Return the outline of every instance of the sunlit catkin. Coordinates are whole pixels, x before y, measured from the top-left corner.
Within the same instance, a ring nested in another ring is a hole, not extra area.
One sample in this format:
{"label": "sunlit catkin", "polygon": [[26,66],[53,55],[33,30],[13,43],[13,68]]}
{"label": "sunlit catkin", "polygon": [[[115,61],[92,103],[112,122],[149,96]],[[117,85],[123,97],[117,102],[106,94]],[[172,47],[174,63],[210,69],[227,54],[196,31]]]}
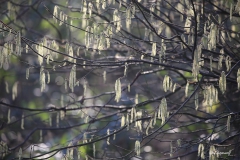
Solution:
{"label": "sunlit catkin", "polygon": [[54,6],[53,19],[55,22],[56,23],[58,23],[58,19],[57,21],[58,15],[58,7],[56,6]]}
{"label": "sunlit catkin", "polygon": [[[137,127],[139,132],[142,132],[142,120],[137,120],[136,123],[136,127]],[[141,110],[137,112],[136,115],[136,119],[141,119],[142,117],[142,111]]]}
{"label": "sunlit catkin", "polygon": [[133,123],[131,122],[135,121],[136,117],[136,111],[135,107],[132,107],[130,115],[131,115],[130,123]]}
{"label": "sunlit catkin", "polygon": [[135,104],[138,104],[138,99],[139,101],[138,95],[137,93],[135,96]]}
{"label": "sunlit catkin", "polygon": [[199,143],[198,150],[198,157],[202,158],[200,159],[205,159],[204,149],[204,145],[201,143],[200,145]]}
{"label": "sunlit catkin", "polygon": [[[110,145],[110,137],[108,137],[107,140],[107,145]],[[107,135],[110,135],[110,129],[107,129]]]}
{"label": "sunlit catkin", "polygon": [[188,80],[185,88],[185,97],[188,97],[189,84],[189,82]]}
{"label": "sunlit catkin", "polygon": [[121,97],[121,83],[120,78],[118,78],[115,83],[115,95],[116,93],[115,97],[115,101],[118,102],[119,102],[119,101]]}
{"label": "sunlit catkin", "polygon": [[107,0],[102,0],[102,8],[103,10],[106,9],[107,4]]}
{"label": "sunlit catkin", "polygon": [[152,45],[152,56],[156,56],[156,42],[153,42]]}
{"label": "sunlit catkin", "polygon": [[238,87],[238,91],[240,88],[240,69],[239,67],[237,74],[237,79]]}
{"label": "sunlit catkin", "polygon": [[121,119],[121,127],[124,127],[125,125],[125,116],[123,115]]}
{"label": "sunlit catkin", "polygon": [[73,93],[74,91],[74,87],[76,83],[76,65],[73,65],[71,71],[70,70],[69,83],[69,87]]}
{"label": "sunlit catkin", "polygon": [[93,5],[90,1],[88,4],[88,9],[89,17],[91,17],[92,13]]}
{"label": "sunlit catkin", "polygon": [[51,83],[50,82],[50,74],[48,70],[47,72],[47,84]]}
{"label": "sunlit catkin", "polygon": [[218,156],[219,155],[215,153],[217,152],[214,145],[211,145],[209,151],[209,160],[217,160],[218,158],[217,159]]}
{"label": "sunlit catkin", "polygon": [[15,99],[18,95],[18,82],[15,82],[12,88],[12,99],[15,100]]}
{"label": "sunlit catkin", "polygon": [[59,121],[60,117],[59,112],[57,112],[56,119],[56,127],[59,127]]}
{"label": "sunlit catkin", "polygon": [[140,156],[141,149],[140,142],[138,139],[135,143],[135,151],[137,156]]}

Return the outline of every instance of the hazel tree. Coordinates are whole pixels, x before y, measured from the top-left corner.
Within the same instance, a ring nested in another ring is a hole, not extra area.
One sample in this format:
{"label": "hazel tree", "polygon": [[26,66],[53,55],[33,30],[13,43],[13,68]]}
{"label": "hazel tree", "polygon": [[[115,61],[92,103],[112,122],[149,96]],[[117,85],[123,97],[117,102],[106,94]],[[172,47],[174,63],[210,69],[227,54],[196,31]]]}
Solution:
{"label": "hazel tree", "polygon": [[239,101],[240,75],[239,34],[240,0],[98,0],[47,0],[3,0],[0,7],[0,155],[1,159],[180,159],[239,159],[240,111]]}

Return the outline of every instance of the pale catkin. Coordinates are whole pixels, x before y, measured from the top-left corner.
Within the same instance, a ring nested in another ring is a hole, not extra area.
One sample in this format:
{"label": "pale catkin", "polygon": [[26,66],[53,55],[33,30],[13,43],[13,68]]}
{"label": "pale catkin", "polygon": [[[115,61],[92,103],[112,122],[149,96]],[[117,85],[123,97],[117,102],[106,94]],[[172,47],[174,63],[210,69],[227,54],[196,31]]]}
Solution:
{"label": "pale catkin", "polygon": [[42,142],[43,140],[43,130],[40,130],[40,137],[39,142]]}
{"label": "pale catkin", "polygon": [[166,74],[164,77],[163,84],[163,88],[164,92],[167,92],[168,88],[167,87],[168,76]]}
{"label": "pale catkin", "polygon": [[[130,121],[129,116],[129,114],[127,114],[126,119],[127,130],[129,130]],[[115,133],[115,135],[116,135],[116,134]]]}
{"label": "pale catkin", "polygon": [[83,90],[83,95],[86,96],[87,92],[87,80],[85,79],[83,83],[83,87],[84,91]]}
{"label": "pale catkin", "polygon": [[173,142],[171,140],[170,145],[170,157],[174,156],[173,155]]}
{"label": "pale catkin", "polygon": [[224,71],[222,71],[221,76],[219,80],[219,86],[222,93],[224,93],[226,90],[226,76]]}
{"label": "pale catkin", "polygon": [[25,49],[26,53],[28,53],[29,47],[27,43]]}
{"label": "pale catkin", "polygon": [[73,93],[74,91],[74,87],[76,84],[76,65],[73,65],[71,71],[70,70],[69,83],[69,87]]}
{"label": "pale catkin", "polygon": [[130,32],[131,26],[131,17],[132,19],[131,10],[131,6],[129,6],[128,8],[127,6],[126,13],[126,27],[129,32]]}
{"label": "pale catkin", "polygon": [[45,73],[43,67],[41,67],[40,72],[40,80],[41,92],[43,92],[44,91],[46,86],[46,82]]}
{"label": "pale catkin", "polygon": [[87,115],[84,120],[85,123],[87,124],[89,121],[89,115]]}
{"label": "pale catkin", "polygon": [[125,63],[124,72],[124,76],[127,76],[127,73],[128,65],[129,64]]}
{"label": "pale catkin", "polygon": [[26,71],[26,78],[28,81],[29,76],[29,72],[30,68],[27,68]]}
{"label": "pale catkin", "polygon": [[58,15],[58,7],[56,6],[54,6],[53,19],[55,22],[56,23],[58,23],[58,19],[57,21]]}
{"label": "pale catkin", "polygon": [[[136,123],[136,127],[137,127],[139,132],[142,132],[142,120],[137,120]],[[136,119],[141,119],[142,117],[142,111],[141,110],[137,112],[136,115]]]}
{"label": "pale catkin", "polygon": [[15,82],[12,88],[12,99],[15,100],[15,99],[18,95],[18,82]]}
{"label": "pale catkin", "polygon": [[48,70],[47,72],[47,84],[51,83],[50,82],[50,74]]}
{"label": "pale catkin", "polygon": [[7,81],[5,81],[5,89],[6,93],[9,93],[9,86]]}
{"label": "pale catkin", "polygon": [[83,143],[88,143],[87,135],[86,131],[83,135]]}
{"label": "pale catkin", "polygon": [[167,111],[167,103],[166,98],[163,98],[161,101],[160,106],[159,104],[159,109],[160,109],[158,113],[159,114],[158,117],[160,117],[162,121],[162,124],[164,124],[167,117],[168,119],[169,113]]}
{"label": "pale catkin", "polygon": [[230,21],[232,21],[233,8],[233,4],[231,2],[230,4]]}
{"label": "pale catkin", "polygon": [[50,114],[49,117],[49,126],[52,127],[52,114]]}
{"label": "pale catkin", "polygon": [[189,96],[188,95],[189,82],[188,80],[185,88],[185,97]]}
{"label": "pale catkin", "polygon": [[11,123],[11,109],[8,109],[8,120],[7,124]]}
{"label": "pale catkin", "polygon": [[103,82],[106,83],[106,74],[107,74],[105,70],[103,73]]}
{"label": "pale catkin", "polygon": [[43,43],[41,43],[43,42],[39,43],[38,47],[36,44],[36,49],[38,53],[38,61],[41,66],[43,62],[44,51],[43,50]]}
{"label": "pale catkin", "polygon": [[176,82],[173,86],[172,92],[175,92],[176,88]]}
{"label": "pale catkin", "polygon": [[22,156],[23,152],[21,146],[18,153],[19,160],[23,159],[22,158]]}
{"label": "pale catkin", "polygon": [[88,9],[89,17],[91,17],[92,13],[93,5],[90,1],[88,4]]}
{"label": "pale catkin", "polygon": [[229,71],[231,67],[231,60],[230,56],[226,56],[225,61],[226,67],[227,69],[225,70]]}
{"label": "pale catkin", "polygon": [[141,149],[140,142],[138,139],[135,143],[135,151],[137,156],[140,156]]}
{"label": "pale catkin", "polygon": [[138,98],[139,100],[138,95],[139,94],[136,94],[135,97],[135,104],[138,104]]}
{"label": "pale catkin", "polygon": [[136,116],[136,111],[135,107],[132,107],[130,115],[131,115],[130,122],[131,124],[134,120],[135,122]]}
{"label": "pale catkin", "polygon": [[96,147],[94,142],[93,145],[93,157],[96,157]]}
{"label": "pale catkin", "polygon": [[[128,92],[130,92],[131,88],[131,84],[128,84]],[[240,82],[239,83],[240,85]]]}
{"label": "pale catkin", "polygon": [[215,153],[217,152],[214,145],[211,145],[209,151],[209,160],[217,160],[218,154]]}
{"label": "pale catkin", "polygon": [[152,45],[152,56],[156,56],[156,42],[153,42]]}
{"label": "pale catkin", "polygon": [[118,102],[119,102],[119,101],[121,97],[121,83],[120,78],[118,78],[115,83],[115,95],[116,93],[115,97],[115,101]]}
{"label": "pale catkin", "polygon": [[196,92],[194,96],[195,110],[197,110],[199,106],[198,92]]}
{"label": "pale catkin", "polygon": [[125,116],[123,115],[121,119],[121,127],[124,127],[125,125]]}
{"label": "pale catkin", "polygon": [[178,139],[177,142],[177,146],[180,147],[181,147],[181,141],[182,143],[181,139]]}
{"label": "pale catkin", "polygon": [[46,63],[49,64],[50,56],[51,55],[47,55],[47,58]]}
{"label": "pale catkin", "polygon": [[21,123],[21,129],[24,130],[24,114],[22,114]]}
{"label": "pale catkin", "polygon": [[[240,68],[238,69],[238,71],[237,71],[237,83],[238,83],[238,90],[240,90]],[[239,2],[240,3],[240,2]],[[240,5],[240,4],[239,4]]]}
{"label": "pale catkin", "polygon": [[224,56],[223,55],[219,55],[218,66],[219,71],[222,67],[222,62],[224,58]]}
{"label": "pale catkin", "polygon": [[205,159],[204,149],[205,149],[203,144],[201,144],[203,143],[199,144],[198,149],[198,157],[201,157],[201,159]]}
{"label": "pale catkin", "polygon": [[63,120],[65,116],[65,112],[61,110],[60,113],[60,119]]}
{"label": "pale catkin", "polygon": [[[116,134],[113,135],[113,140],[116,140]],[[114,132],[115,132],[115,131],[114,130]]]}
{"label": "pale catkin", "polygon": [[[110,145],[110,137],[108,137],[107,140],[107,145]],[[107,135],[110,135],[110,129],[107,130]]]}
{"label": "pale catkin", "polygon": [[231,115],[229,115],[227,119],[227,132],[230,132],[230,125]]}
{"label": "pale catkin", "polygon": [[59,127],[59,121],[60,117],[59,119],[60,115],[59,117],[59,112],[57,112],[56,121],[56,127]]}
{"label": "pale catkin", "polygon": [[212,54],[209,59],[210,59],[210,71],[212,71],[212,63],[213,59]]}
{"label": "pale catkin", "polygon": [[154,116],[152,124],[153,124],[153,126],[156,124],[157,116],[158,113],[155,112],[153,116]]}
{"label": "pale catkin", "polygon": [[19,57],[21,54],[21,33],[20,30],[17,34],[16,45],[16,53]]}

